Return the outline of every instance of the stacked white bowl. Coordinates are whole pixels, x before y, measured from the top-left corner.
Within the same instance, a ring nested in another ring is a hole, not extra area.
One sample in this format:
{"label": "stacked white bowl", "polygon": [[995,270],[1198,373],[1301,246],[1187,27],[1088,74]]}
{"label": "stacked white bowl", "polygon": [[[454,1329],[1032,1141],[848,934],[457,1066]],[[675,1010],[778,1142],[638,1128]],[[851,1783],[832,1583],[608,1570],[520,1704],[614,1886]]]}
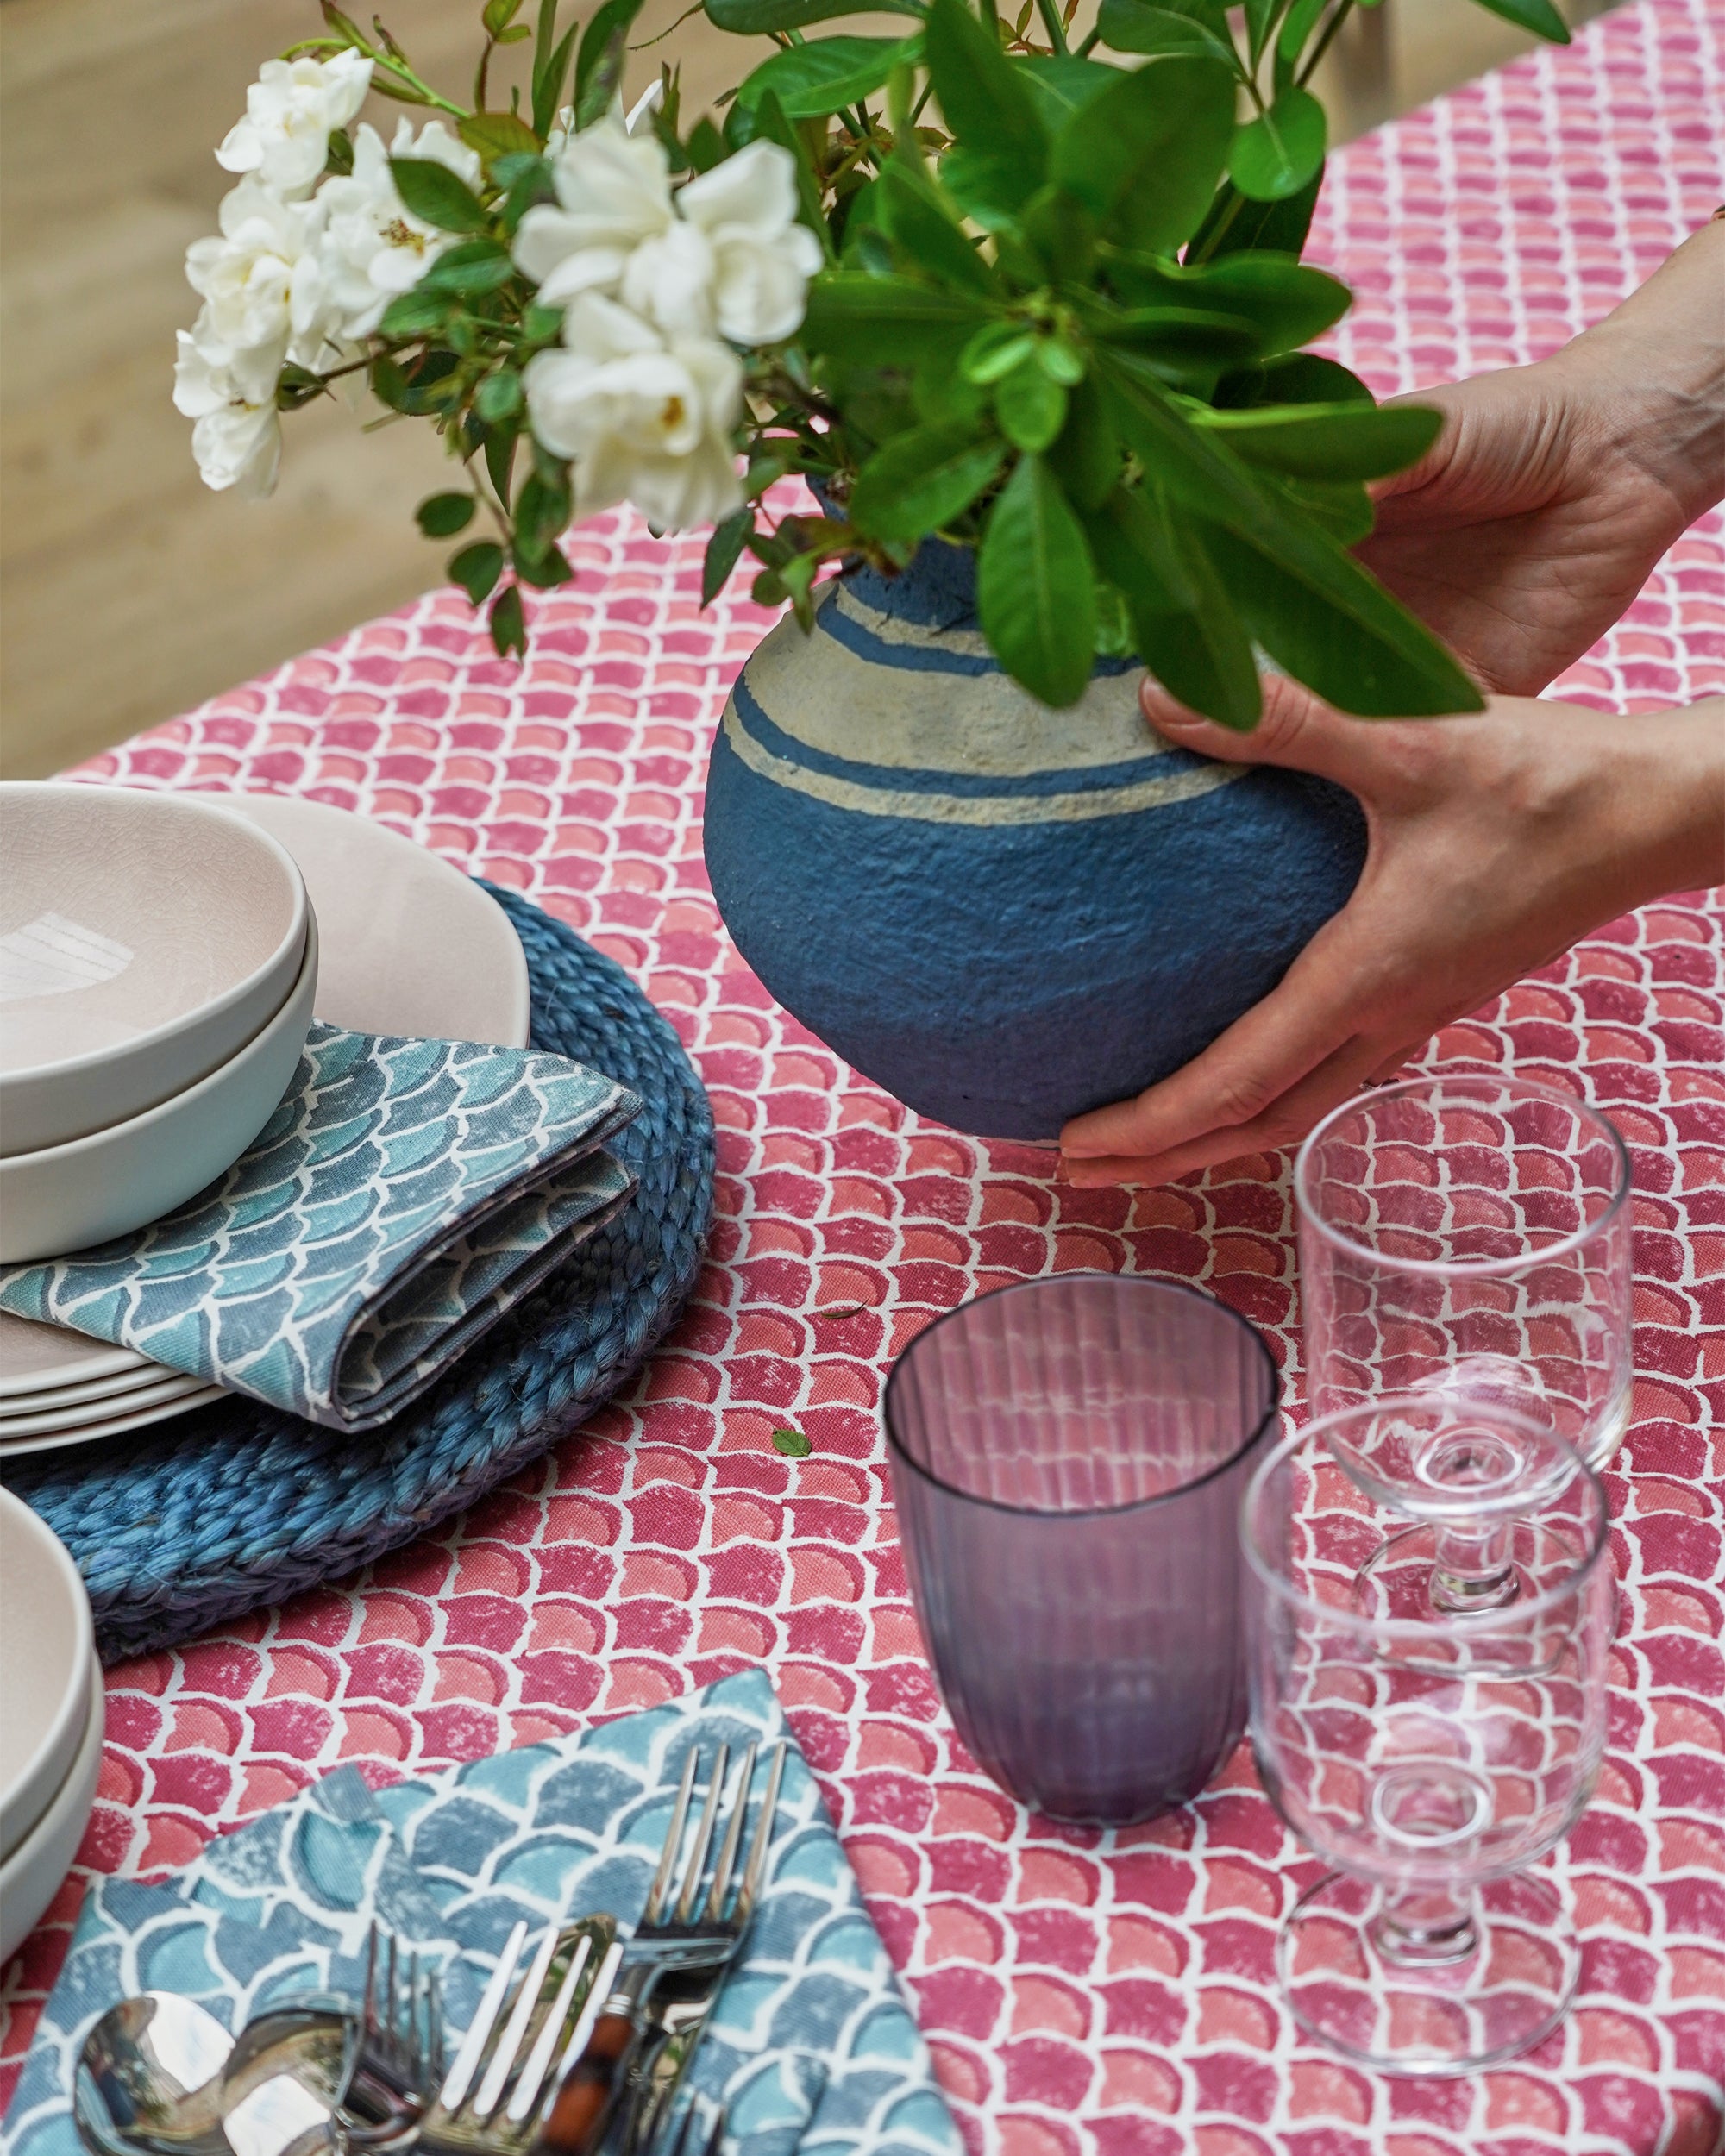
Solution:
{"label": "stacked white bowl", "polygon": [[102,1675],[95,1656],[91,1608],[82,1581],[68,1552],[36,1514],[9,1492],[0,1488],[0,1965],[8,1960],[47,1908],[72,1865],[92,1808],[100,1764],[104,1723]]}
{"label": "stacked white bowl", "polygon": [[[45,782],[0,784],[0,1263],[32,1261],[88,1250],[157,1219],[216,1181],[264,1128],[292,1079],[311,1019],[317,972],[317,925],[296,862],[273,836],[204,797]],[[212,1389],[135,1353],[0,1316],[0,1457],[83,1436],[112,1434],[198,1405]]]}
{"label": "stacked white bowl", "polygon": [[0,1262],[60,1256],[128,1232],[179,1205],[221,1175],[260,1131],[291,1081],[309,1028],[317,975],[316,932],[302,878],[292,856],[267,833],[201,797],[47,782],[0,785]]}

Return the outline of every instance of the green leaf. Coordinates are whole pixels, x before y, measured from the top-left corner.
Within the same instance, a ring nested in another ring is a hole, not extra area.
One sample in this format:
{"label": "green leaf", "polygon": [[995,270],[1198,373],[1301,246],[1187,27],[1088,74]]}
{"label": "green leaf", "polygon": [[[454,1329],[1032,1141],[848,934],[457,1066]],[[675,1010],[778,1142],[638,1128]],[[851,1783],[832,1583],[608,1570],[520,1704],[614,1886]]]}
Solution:
{"label": "green leaf", "polygon": [[1339,363],[1318,354],[1299,354],[1271,360],[1224,378],[1213,400],[1220,408],[1247,409],[1264,404],[1349,403],[1376,405],[1369,387]]}
{"label": "green leaf", "polygon": [[812,1440],[803,1432],[787,1426],[774,1428],[771,1436],[772,1445],[781,1454],[790,1458],[803,1458],[810,1456],[814,1449]]}
{"label": "green leaf", "polygon": [[1300,60],[1313,30],[1330,4],[1330,0],[1294,0],[1277,33],[1276,46],[1278,60],[1291,66]]}
{"label": "green leaf", "polygon": [[1000,665],[1032,694],[1053,707],[1070,706],[1082,696],[1091,675],[1097,619],[1095,575],[1083,533],[1051,471],[1041,457],[1022,456],[990,514],[978,561],[978,604],[982,629]]}
{"label": "green leaf", "polygon": [[492,40],[496,40],[520,10],[521,0],[485,0],[482,14],[482,22],[486,33]]}
{"label": "green leaf", "polygon": [[916,540],[950,523],[994,482],[1004,463],[1007,450],[999,439],[980,437],[974,424],[960,420],[921,426],[897,436],[864,464],[852,490],[850,514],[858,529],[882,540]]}
{"label": "green leaf", "polygon": [[1297,257],[1302,252],[1322,185],[1325,167],[1321,162],[1305,186],[1278,202],[1260,202],[1248,198],[1229,180],[1219,190],[1212,208],[1188,248],[1186,260],[1189,265],[1252,251],[1274,251]]}
{"label": "green leaf", "polygon": [[1091,324],[1100,342],[1135,349],[1168,366],[1219,367],[1236,365],[1262,349],[1258,327],[1247,317],[1210,310],[1168,305],[1116,311],[1108,318],[1097,312]]}
{"label": "green leaf", "polygon": [[380,321],[379,330],[382,336],[410,338],[436,331],[448,315],[452,304],[452,294],[417,289],[391,301]]}
{"label": "green leaf", "polygon": [[1112,279],[1136,305],[1197,309],[1244,319],[1253,325],[1258,351],[1266,356],[1294,348],[1312,340],[1342,317],[1352,301],[1348,287],[1327,273],[1277,254],[1232,254],[1191,269],[1141,254],[1113,256],[1107,265]]}
{"label": "green leaf", "polygon": [[474,398],[474,411],[487,425],[496,425],[512,417],[522,410],[524,397],[520,374],[511,368],[503,367],[487,376],[480,382]]}
{"label": "green leaf", "polygon": [[1049,454],[1049,461],[1070,501],[1082,511],[1095,509],[1111,493],[1121,474],[1123,452],[1094,377],[1088,377],[1069,392],[1065,426]]}
{"label": "green leaf", "polygon": [[705,553],[701,585],[701,605],[705,607],[712,603],[730,577],[754,529],[754,509],[747,503],[713,525]]}
{"label": "green leaf", "polygon": [[[944,285],[989,298],[1004,298],[1000,279],[954,218],[940,191],[921,173],[901,162],[889,162],[875,184],[875,198],[877,220],[896,248],[911,258],[911,266],[924,269]],[[793,51],[811,52],[815,47],[805,47]]]}
{"label": "green leaf", "polygon": [[1035,353],[1036,334],[1017,318],[989,321],[968,341],[959,358],[959,368],[965,379],[975,385],[988,385],[996,382]]}
{"label": "green leaf", "polygon": [[436,160],[392,157],[389,166],[400,197],[408,211],[437,229],[468,233],[484,232],[489,225],[488,214],[478,198],[457,174]]}
{"label": "green leaf", "polygon": [[1093,274],[1096,249],[1096,219],[1091,210],[1063,186],[1051,185],[1038,191],[1024,207],[1019,221],[1019,229],[1040,264],[1023,281],[1029,283],[1043,279],[1070,285],[1088,285]]}
{"label": "green leaf", "polygon": [[1211,411],[1197,415],[1201,423],[1248,463],[1287,477],[1326,483],[1370,480],[1408,467],[1426,453],[1440,430],[1443,415],[1430,408],[1399,404],[1380,408],[1346,404]]}
{"label": "green leaf", "polygon": [[354,165],[354,150],[351,138],[344,128],[332,129],[328,139],[325,171],[341,177],[351,174]]}
{"label": "green leaf", "polygon": [[[1378,699],[1393,693],[1395,711],[1410,717],[1482,709],[1478,691],[1443,646],[1329,537],[1251,476],[1247,467],[1181,413],[1160,383],[1141,364],[1125,355],[1109,354],[1100,360],[1113,418],[1149,475],[1163,487],[1173,506],[1221,526],[1304,592],[1307,610],[1352,654],[1357,679],[1339,701],[1341,709],[1381,715],[1387,707]],[[1297,677],[1316,685],[1284,658]],[[1230,569],[1222,567],[1233,588],[1239,589]]]}
{"label": "green leaf", "polygon": [[1145,486],[1130,492],[1118,487],[1085,524],[1098,567],[1125,598],[1138,654],[1171,693],[1189,706],[1239,730],[1250,730],[1261,714],[1261,688],[1251,645],[1195,530],[1177,526],[1157,488]]}
{"label": "green leaf", "polygon": [[449,492],[436,494],[421,502],[416,513],[420,530],[428,537],[438,538],[451,536],[465,528],[471,522],[476,508],[474,498],[467,492]]}
{"label": "green leaf", "polygon": [[374,394],[391,409],[417,416],[441,409],[449,402],[455,392],[458,360],[451,352],[436,349],[412,361],[406,369],[385,355],[373,360],[369,378]]}
{"label": "green leaf", "polygon": [[584,128],[603,117],[620,85],[626,60],[628,34],[643,0],[605,0],[591,18],[580,39],[575,69],[574,101],[576,128]]}
{"label": "green leaf", "polygon": [[1290,85],[1276,97],[1268,112],[1250,121],[1236,130],[1227,161],[1229,175],[1244,195],[1258,200],[1276,201],[1298,193],[1320,171],[1326,150],[1327,126],[1323,108],[1308,91]]}
{"label": "green leaf", "polygon": [[1554,43],[1567,44],[1571,41],[1570,30],[1549,0],[1477,0],[1477,4],[1539,36]]}
{"label": "green leaf", "polygon": [[1118,71],[1104,63],[1071,54],[1032,53],[1021,57],[1018,66],[1045,128],[1052,136],[1076,113],[1118,79]]}
{"label": "green leaf", "polygon": [[415,291],[429,293],[447,292],[472,296],[495,291],[516,275],[514,266],[507,251],[489,238],[464,242],[441,254],[420,280]]}
{"label": "green leaf", "polygon": [[736,91],[737,103],[753,108],[768,89],[776,93],[787,115],[793,120],[826,116],[880,89],[894,65],[913,65],[921,57],[920,34],[905,40],[838,36],[825,38],[779,51],[753,71]]}
{"label": "green leaf", "polygon": [[564,85],[580,32],[580,23],[574,24],[561,41],[555,43],[555,0],[543,0],[531,83],[532,125],[541,139],[548,136],[561,103]]}
{"label": "green leaf", "polygon": [[519,438],[514,429],[502,429],[493,426],[487,434],[483,447],[486,465],[498,500],[507,508],[511,496],[513,462]]}
{"label": "green leaf", "polygon": [[920,16],[924,11],[920,0],[869,0],[865,9],[855,0],[705,0],[707,16],[718,28],[740,35],[755,36],[805,30],[816,22],[860,12]]}
{"label": "green leaf", "polygon": [[524,658],[527,646],[524,612],[518,586],[511,584],[498,595],[492,604],[489,617],[489,626],[492,641],[499,656],[506,656],[512,649],[518,658]]}
{"label": "green leaf", "polygon": [[981,323],[986,312],[979,302],[900,277],[877,278],[846,270],[820,273],[811,282],[801,342],[815,352],[830,352],[844,360],[908,365],[927,340]]}
{"label": "green leaf", "polygon": [[1046,175],[1049,140],[1024,77],[1001,51],[992,26],[979,21],[960,0],[932,0],[925,35],[927,70],[944,119],[958,144],[988,160],[991,188],[1008,207],[1023,202],[1041,185]]}
{"label": "green leaf", "polygon": [[1289,0],[1244,0],[1244,10],[1248,35],[1248,53],[1251,65],[1256,67],[1275,25]]}
{"label": "green leaf", "polygon": [[708,116],[703,116],[691,132],[685,147],[695,172],[705,172],[724,160],[725,154],[724,138]]}
{"label": "green leaf", "polygon": [[568,524],[572,513],[571,492],[566,481],[549,479],[536,469],[524,481],[515,505],[514,514],[518,539],[530,555],[540,555]]}
{"label": "green leaf", "polygon": [[1362,482],[1322,483],[1289,479],[1275,480],[1279,492],[1343,548],[1352,548],[1375,529],[1376,513],[1367,486]]}
{"label": "green leaf", "polygon": [[517,154],[536,154],[543,146],[537,135],[517,114],[504,112],[481,112],[470,115],[460,121],[456,129],[461,141],[478,153],[488,166],[499,157]]}
{"label": "green leaf", "polygon": [[1101,41],[1116,51],[1157,55],[1205,54],[1220,60],[1238,72],[1238,56],[1227,27],[1225,6],[1207,4],[1207,0],[1103,0],[1097,20]]}
{"label": "green leaf", "polygon": [[1004,377],[994,390],[994,409],[1000,427],[1010,442],[1021,450],[1034,454],[1047,450],[1063,431],[1066,417],[1068,400],[1066,390],[1051,380],[1033,356]]}
{"label": "green leaf", "polygon": [[511,558],[518,579],[534,588],[553,588],[574,580],[574,572],[559,549],[555,545],[536,552],[525,548],[518,542],[511,548]]}
{"label": "green leaf", "polygon": [[481,604],[492,591],[503,567],[504,555],[500,544],[489,541],[476,542],[460,550],[450,561],[448,570],[453,581],[464,588],[474,607]]}
{"label": "green leaf", "polygon": [[1191,236],[1211,203],[1233,132],[1235,85],[1230,72],[1211,59],[1178,57],[1151,61],[1139,69],[1120,73],[1113,85],[1067,123],[1055,142],[1051,176],[1094,213],[1103,236],[1151,254],[1169,251]]}
{"label": "green leaf", "polygon": [[507,189],[498,212],[505,232],[512,236],[529,207],[555,200],[555,188],[550,164],[543,156],[509,152],[494,161],[491,168],[492,179]]}

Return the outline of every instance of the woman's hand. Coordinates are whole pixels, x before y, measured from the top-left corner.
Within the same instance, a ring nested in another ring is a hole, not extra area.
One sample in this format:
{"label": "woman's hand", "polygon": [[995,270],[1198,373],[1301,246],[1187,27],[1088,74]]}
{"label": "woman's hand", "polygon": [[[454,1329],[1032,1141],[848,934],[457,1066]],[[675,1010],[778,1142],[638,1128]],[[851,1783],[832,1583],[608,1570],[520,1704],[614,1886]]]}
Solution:
{"label": "woman's hand", "polygon": [[1064,1171],[1076,1185],[1164,1181],[1221,1160],[1292,1143],[1366,1081],[1387,1076],[1445,1024],[1470,1012],[1603,922],[1657,895],[1725,880],[1725,699],[1631,719],[1533,698],[1493,698],[1484,713],[1438,720],[1374,721],[1346,718],[1281,678],[1266,683],[1266,711],[1256,732],[1239,736],[1147,695],[1146,713],[1170,740],[1227,761],[1283,765],[1333,778],[1362,799],[1371,831],[1368,860],[1352,898],[1302,953],[1277,987],[1183,1069],[1136,1099],[1076,1119],[1062,1134]]}
{"label": "woman's hand", "polygon": [[1358,549],[1361,560],[1452,648],[1486,690],[1526,696],[1540,691],[1620,618],[1662,555],[1689,524],[1725,495],[1725,349],[1719,295],[1725,287],[1725,223],[1699,231],[1631,298],[1549,360],[1420,392],[1408,401],[1441,408],[1446,425],[1420,465],[1379,485],[1377,529]]}

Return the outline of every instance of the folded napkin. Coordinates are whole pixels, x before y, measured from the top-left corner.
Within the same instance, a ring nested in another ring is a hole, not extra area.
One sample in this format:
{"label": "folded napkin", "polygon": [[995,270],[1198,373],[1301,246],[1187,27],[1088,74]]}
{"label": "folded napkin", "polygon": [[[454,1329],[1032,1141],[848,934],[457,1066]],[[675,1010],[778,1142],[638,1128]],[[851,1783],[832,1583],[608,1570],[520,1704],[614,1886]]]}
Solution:
{"label": "folded napkin", "polygon": [[0,1271],[0,1308],[135,1349],[156,1361],[323,1424],[359,1431],[385,1420],[424,1388],[629,1197],[634,1179],[599,1146],[639,1112],[637,1097],[611,1080],[557,1055],[480,1044],[377,1037],[314,1024],[292,1084],[260,1138],[224,1176],[162,1220],[90,1251]]}
{"label": "folded napkin", "polygon": [[[162,1886],[107,1878],[94,1882],[5,2122],[8,2156],[82,2156],[69,2105],[78,2047],[100,2014],[123,1995],[163,1988],[195,1996],[231,2029],[285,1991],[361,1986],[366,1930],[373,1915],[439,1964],[452,2035],[465,2027],[513,1924],[608,1910],[630,1927],[641,1915],[687,1748],[787,1739],[786,1717],[764,1673],[753,1670],[587,1733],[511,1752],[372,1793],[350,1767],[213,1845],[185,1871]],[[691,2072],[693,2085],[726,2102],[737,2156],[963,2156],[958,2134],[934,2084],[930,2059],[804,1760],[792,1742],[775,1818],[768,1881],[740,1961],[729,1976]]]}

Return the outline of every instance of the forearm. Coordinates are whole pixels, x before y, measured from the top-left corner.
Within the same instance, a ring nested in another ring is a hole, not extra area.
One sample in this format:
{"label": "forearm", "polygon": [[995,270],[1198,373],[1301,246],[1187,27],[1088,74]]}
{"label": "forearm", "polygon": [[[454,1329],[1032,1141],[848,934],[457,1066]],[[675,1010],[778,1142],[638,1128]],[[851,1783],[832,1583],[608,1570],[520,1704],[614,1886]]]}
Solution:
{"label": "forearm", "polygon": [[1690,522],[1725,498],[1725,220],[1715,220],[1690,236],[1638,291],[1559,354],[1555,364],[1575,379],[1600,436],[1624,452],[1677,498]]}

